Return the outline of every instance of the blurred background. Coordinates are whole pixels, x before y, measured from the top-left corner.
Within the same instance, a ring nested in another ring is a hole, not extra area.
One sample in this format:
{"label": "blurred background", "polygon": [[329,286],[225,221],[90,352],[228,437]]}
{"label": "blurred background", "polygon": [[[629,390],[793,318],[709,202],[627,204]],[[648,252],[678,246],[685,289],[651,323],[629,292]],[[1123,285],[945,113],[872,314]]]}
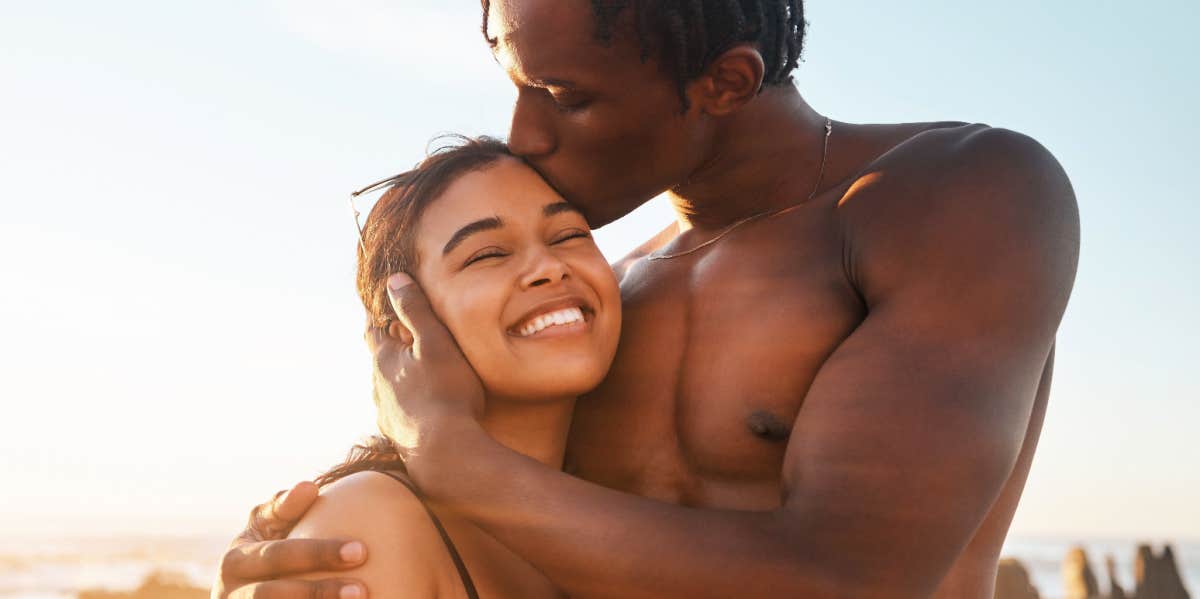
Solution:
{"label": "blurred background", "polygon": [[[353,289],[355,231],[345,197],[353,188],[412,166],[438,132],[506,135],[515,90],[490,58],[479,32],[478,3],[434,1],[211,0],[204,2],[0,1],[0,447],[0,597],[72,597],[85,588],[133,589],[153,569],[167,569],[198,585],[207,584],[224,545],[239,530],[250,507],[339,461],[351,443],[374,428],[361,308]],[[1057,155],[1074,181],[1082,214],[1083,250],[1077,285],[1061,330],[1055,386],[1042,440],[1006,552],[1025,562],[1045,597],[1065,593],[1058,567],[1069,546],[1082,543],[1097,563],[1111,552],[1123,582],[1131,585],[1135,542],[1172,543],[1190,589],[1200,588],[1200,402],[1197,377],[1200,196],[1189,176],[1198,162],[1200,83],[1196,69],[1200,5],[1193,0],[1006,2],[808,0],[809,40],[796,84],[818,111],[851,122],[976,120],[1032,134]],[[668,206],[657,200],[596,234],[607,257],[615,259],[672,220]]]}

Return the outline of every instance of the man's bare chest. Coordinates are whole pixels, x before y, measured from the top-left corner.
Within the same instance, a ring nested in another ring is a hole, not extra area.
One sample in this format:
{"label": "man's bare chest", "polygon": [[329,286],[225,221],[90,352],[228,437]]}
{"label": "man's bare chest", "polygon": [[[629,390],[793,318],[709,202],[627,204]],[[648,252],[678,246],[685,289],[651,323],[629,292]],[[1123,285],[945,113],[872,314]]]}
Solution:
{"label": "man's bare chest", "polygon": [[604,385],[578,403],[569,460],[578,475],[620,489],[685,504],[768,509],[778,502],[784,452],[807,391],[824,360],[863,318],[862,305],[846,280],[836,246],[811,238],[808,244],[764,242],[764,237],[748,234],[686,260],[643,261],[631,269],[623,283],[624,325],[617,357]]}

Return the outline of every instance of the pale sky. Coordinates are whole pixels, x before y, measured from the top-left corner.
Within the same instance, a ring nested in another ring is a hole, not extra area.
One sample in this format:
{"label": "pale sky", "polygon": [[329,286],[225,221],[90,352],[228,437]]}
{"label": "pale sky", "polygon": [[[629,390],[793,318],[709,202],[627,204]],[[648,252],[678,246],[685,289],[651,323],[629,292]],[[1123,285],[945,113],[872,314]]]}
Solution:
{"label": "pale sky", "polygon": [[[354,230],[344,198],[352,188],[411,166],[437,132],[505,135],[514,94],[481,42],[476,2],[358,0],[354,2],[216,0],[200,3],[0,0],[0,399],[0,529],[10,533],[235,532],[253,503],[338,461],[351,442],[374,428],[360,306],[353,291]],[[1016,129],[1038,138],[1059,157],[1074,181],[1082,213],[1083,255],[1075,294],[1061,330],[1055,388],[1034,469],[1013,527],[1014,534],[1200,538],[1200,444],[1196,443],[1200,390],[1195,373],[1200,209],[1190,175],[1198,161],[1197,3],[1191,0],[1012,2],[809,0],[810,40],[796,83],[815,108],[844,122],[970,120]],[[670,220],[669,208],[656,202],[597,234],[608,257],[615,258]]]}

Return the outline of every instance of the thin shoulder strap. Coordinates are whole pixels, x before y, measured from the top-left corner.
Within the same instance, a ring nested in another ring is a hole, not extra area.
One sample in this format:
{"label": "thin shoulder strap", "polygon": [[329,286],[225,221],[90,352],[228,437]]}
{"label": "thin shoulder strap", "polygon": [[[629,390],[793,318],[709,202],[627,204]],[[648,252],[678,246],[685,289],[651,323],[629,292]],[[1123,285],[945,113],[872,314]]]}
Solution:
{"label": "thin shoulder strap", "polygon": [[401,474],[391,471],[379,471],[401,483],[415,495],[422,504],[441,537],[448,551],[463,584],[469,599],[479,599],[478,593],[465,564],[447,532],[437,516],[429,507],[423,495],[411,480]]}

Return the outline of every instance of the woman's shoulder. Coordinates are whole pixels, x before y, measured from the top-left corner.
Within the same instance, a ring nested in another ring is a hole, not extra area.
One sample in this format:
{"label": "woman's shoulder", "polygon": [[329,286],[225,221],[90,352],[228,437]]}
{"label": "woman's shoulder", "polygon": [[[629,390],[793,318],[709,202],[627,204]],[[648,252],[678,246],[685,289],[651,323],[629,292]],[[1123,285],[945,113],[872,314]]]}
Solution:
{"label": "woman's shoulder", "polygon": [[453,585],[461,585],[443,542],[422,501],[407,487],[387,474],[375,471],[362,471],[344,477],[322,487],[318,499],[290,533],[288,538],[340,538],[361,540],[367,547],[367,560],[364,566],[338,574],[364,580],[372,598],[394,597],[399,598],[457,596]]}
{"label": "woman's shoulder", "polygon": [[[409,487],[395,479],[393,475],[406,479],[402,474],[365,470],[348,475],[322,486],[317,500],[306,516],[313,515],[315,511],[321,512],[328,511],[340,520],[349,522],[367,520],[377,525],[384,519],[399,524],[412,521],[424,523],[430,520],[422,502]],[[434,530],[431,522],[429,529]]]}

